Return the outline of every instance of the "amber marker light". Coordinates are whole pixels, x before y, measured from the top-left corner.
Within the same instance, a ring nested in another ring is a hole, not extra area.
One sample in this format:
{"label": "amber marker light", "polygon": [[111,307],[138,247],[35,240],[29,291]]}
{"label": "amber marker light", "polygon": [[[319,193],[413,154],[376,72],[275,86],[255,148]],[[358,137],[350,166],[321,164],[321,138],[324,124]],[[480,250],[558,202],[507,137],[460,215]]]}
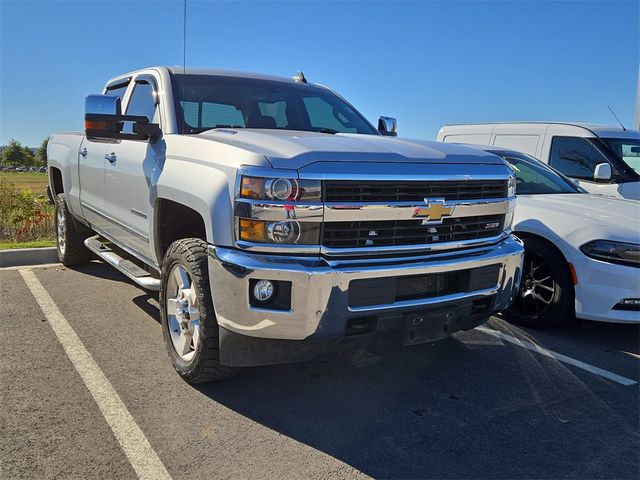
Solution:
{"label": "amber marker light", "polygon": [[239,219],[239,239],[245,241],[265,243],[266,241],[266,226],[265,222],[253,220],[245,219]]}
{"label": "amber marker light", "polygon": [[265,179],[263,178],[243,176],[241,183],[240,196],[244,198],[262,199],[264,196],[264,191]]}
{"label": "amber marker light", "polygon": [[106,122],[104,121],[99,121],[85,120],[85,130],[106,130]]}

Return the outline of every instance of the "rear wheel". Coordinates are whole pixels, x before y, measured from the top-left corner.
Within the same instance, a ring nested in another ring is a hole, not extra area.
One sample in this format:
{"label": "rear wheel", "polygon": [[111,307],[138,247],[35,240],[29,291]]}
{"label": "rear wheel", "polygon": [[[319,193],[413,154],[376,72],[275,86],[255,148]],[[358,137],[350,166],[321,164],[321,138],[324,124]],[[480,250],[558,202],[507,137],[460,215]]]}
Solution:
{"label": "rear wheel", "polygon": [[85,246],[83,241],[93,233],[89,228],[78,222],[76,222],[69,211],[65,196],[62,192],[55,197],[55,215],[56,243],[58,258],[63,265],[69,267],[86,263],[90,261],[94,255]]}
{"label": "rear wheel", "polygon": [[227,378],[237,373],[238,369],[220,365],[218,324],[215,316],[209,283],[206,252],[207,244],[202,240],[194,238],[177,240],[168,249],[163,262],[160,295],[160,306],[164,339],[169,356],[175,369],[188,383],[195,384]]}
{"label": "rear wheel", "polygon": [[545,241],[537,238],[523,238],[525,254],[523,276],[518,296],[512,307],[502,314],[507,321],[528,327],[539,328],[557,325],[575,317],[573,284],[566,260],[555,248]]}

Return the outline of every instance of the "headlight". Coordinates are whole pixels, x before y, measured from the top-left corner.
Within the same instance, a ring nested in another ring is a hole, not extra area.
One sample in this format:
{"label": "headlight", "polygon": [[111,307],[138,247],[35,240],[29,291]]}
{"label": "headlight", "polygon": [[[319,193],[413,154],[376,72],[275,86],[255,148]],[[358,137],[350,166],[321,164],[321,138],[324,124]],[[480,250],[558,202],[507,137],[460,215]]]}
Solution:
{"label": "headlight", "polygon": [[242,176],[240,188],[240,197],[252,199],[299,202],[317,202],[321,201],[321,185],[320,181],[312,180],[303,180],[292,178],[267,178],[247,176]]}
{"label": "headlight", "polygon": [[636,267],[640,267],[640,245],[636,244],[621,242],[606,240],[594,240],[583,245],[580,249],[586,256],[599,260],[611,263]]}
{"label": "headlight", "polygon": [[510,197],[514,196],[516,193],[516,178],[515,176],[511,176],[508,181],[508,185],[507,196]]}

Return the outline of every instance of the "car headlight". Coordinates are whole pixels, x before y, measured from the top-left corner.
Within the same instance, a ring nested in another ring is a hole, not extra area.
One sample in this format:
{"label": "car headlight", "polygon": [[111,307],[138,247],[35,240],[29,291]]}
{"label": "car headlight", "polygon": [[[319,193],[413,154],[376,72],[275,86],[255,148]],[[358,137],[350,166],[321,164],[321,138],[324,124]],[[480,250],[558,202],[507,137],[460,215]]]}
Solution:
{"label": "car headlight", "polygon": [[293,178],[268,178],[248,176],[242,176],[240,187],[240,197],[244,198],[260,200],[270,200],[286,202],[317,202],[321,201],[321,182],[318,180],[304,180]]}
{"label": "car headlight", "polygon": [[588,257],[611,263],[636,267],[640,267],[640,245],[631,243],[606,240],[594,240],[581,246],[580,250]]}
{"label": "car headlight", "polygon": [[515,196],[516,192],[516,179],[515,175],[513,175],[509,177],[509,178],[507,186],[508,187],[507,192],[507,197],[511,197]]}
{"label": "car headlight", "polygon": [[300,206],[307,206],[315,204],[321,205],[322,188],[320,180],[311,180],[281,177],[274,178],[251,176],[241,176],[238,195],[239,199],[247,199],[252,201],[244,204],[245,208],[275,208],[281,210],[282,219],[273,220],[262,220],[249,213],[236,210],[237,220],[237,238],[242,241],[254,243],[281,245],[318,245],[320,238],[320,222],[300,219],[296,219],[296,209]]}

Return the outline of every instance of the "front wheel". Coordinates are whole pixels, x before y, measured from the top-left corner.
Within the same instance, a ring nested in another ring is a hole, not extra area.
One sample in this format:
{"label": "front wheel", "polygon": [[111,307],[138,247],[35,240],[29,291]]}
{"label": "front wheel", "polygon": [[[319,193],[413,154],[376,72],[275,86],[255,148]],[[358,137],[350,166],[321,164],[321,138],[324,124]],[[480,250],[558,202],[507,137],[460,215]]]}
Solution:
{"label": "front wheel", "polygon": [[563,323],[575,317],[573,284],[566,260],[557,250],[545,241],[537,238],[523,238],[525,255],[524,260],[523,276],[517,298],[511,308],[502,313],[504,318],[510,322],[527,327],[538,328],[547,327]]}
{"label": "front wheel", "polygon": [[238,369],[220,365],[218,324],[215,316],[209,282],[207,263],[207,243],[201,239],[189,238],[176,241],[168,249],[163,262],[160,295],[160,305],[163,333],[168,354],[175,369],[185,381],[191,384],[197,384],[226,378],[237,373]]}

